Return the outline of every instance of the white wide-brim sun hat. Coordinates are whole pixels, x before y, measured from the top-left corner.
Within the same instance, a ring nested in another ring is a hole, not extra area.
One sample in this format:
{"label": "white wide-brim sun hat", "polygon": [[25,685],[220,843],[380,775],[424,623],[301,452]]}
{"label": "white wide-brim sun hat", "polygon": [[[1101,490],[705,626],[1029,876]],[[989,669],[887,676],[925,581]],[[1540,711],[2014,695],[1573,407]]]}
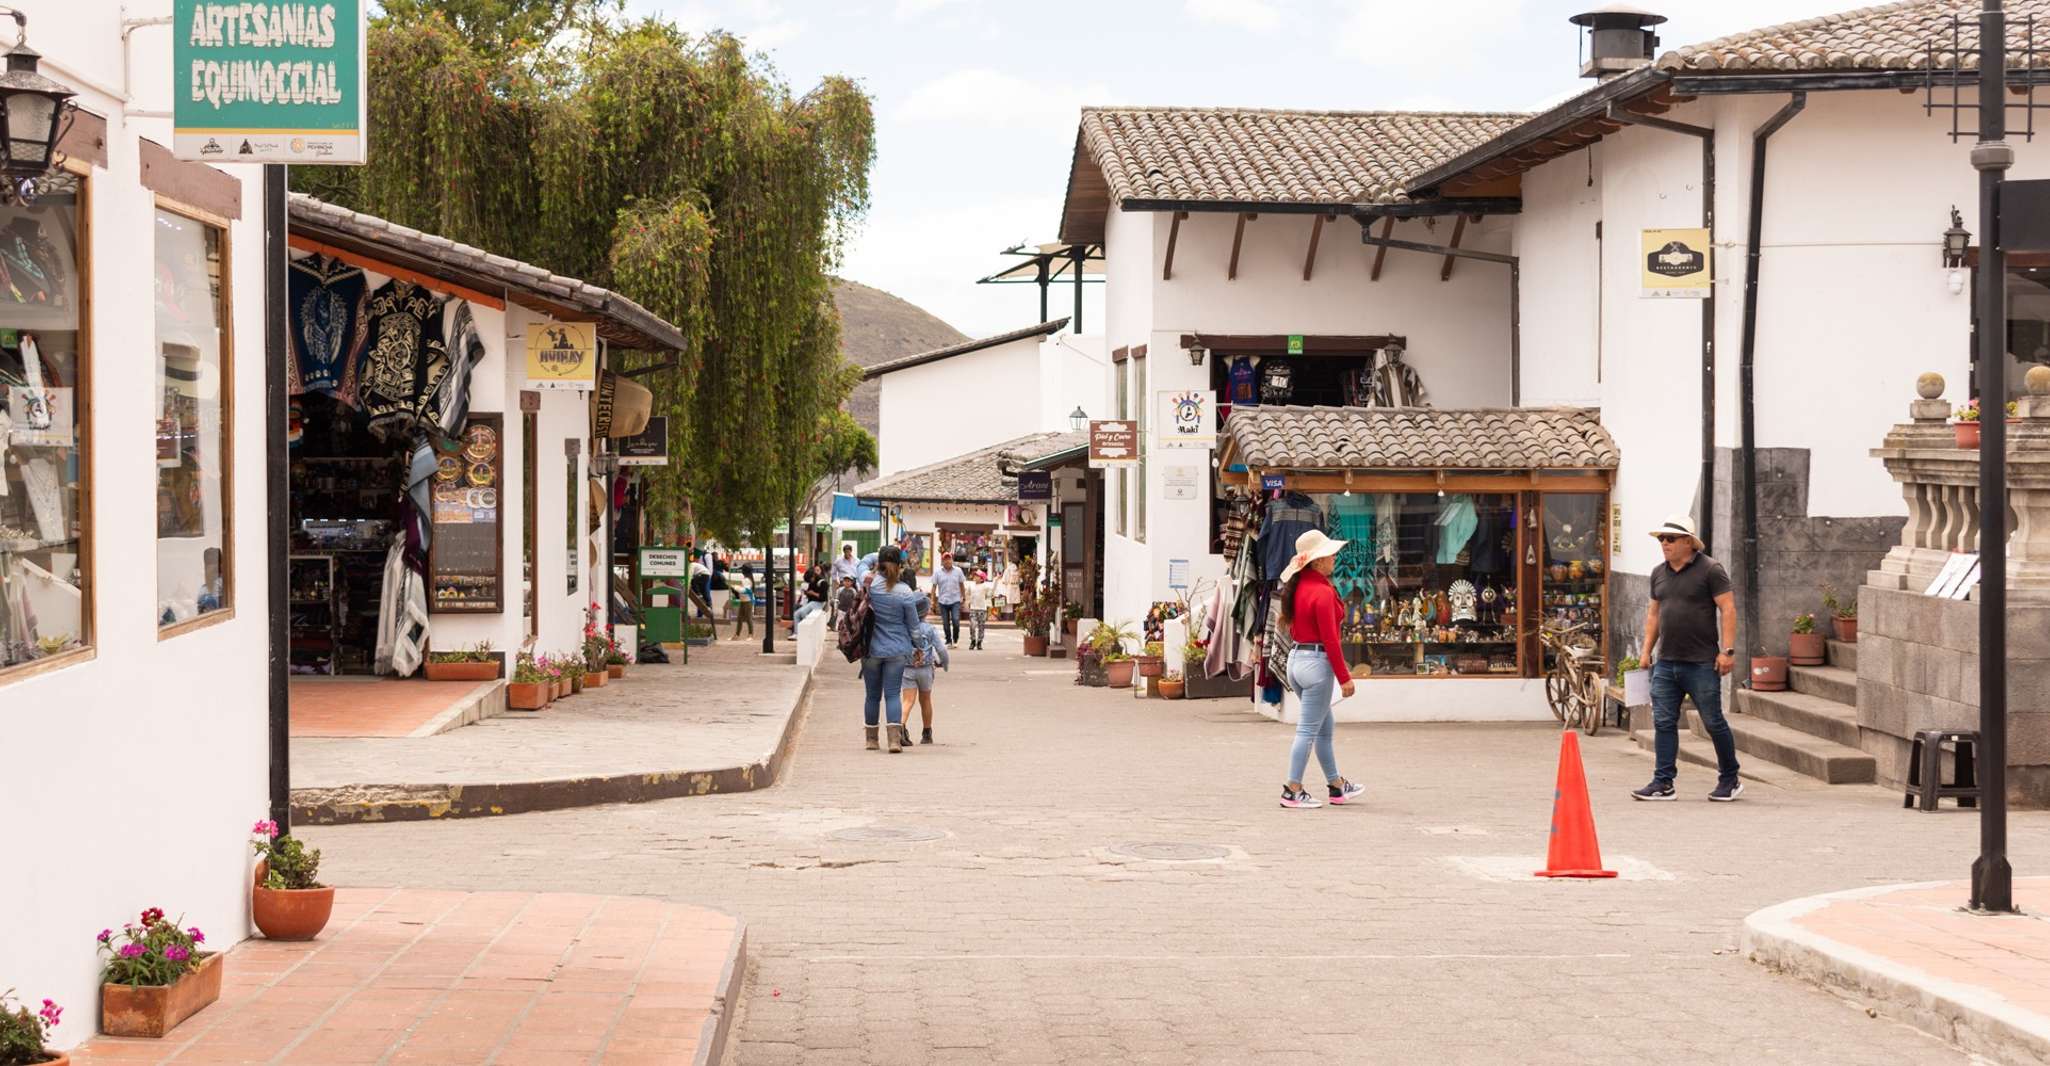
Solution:
{"label": "white wide-brim sun hat", "polygon": [[1295,544],[1296,552],[1281,576],[1283,582],[1290,580],[1301,570],[1317,559],[1334,556],[1343,550],[1349,542],[1329,538],[1321,530],[1311,529],[1298,536]]}

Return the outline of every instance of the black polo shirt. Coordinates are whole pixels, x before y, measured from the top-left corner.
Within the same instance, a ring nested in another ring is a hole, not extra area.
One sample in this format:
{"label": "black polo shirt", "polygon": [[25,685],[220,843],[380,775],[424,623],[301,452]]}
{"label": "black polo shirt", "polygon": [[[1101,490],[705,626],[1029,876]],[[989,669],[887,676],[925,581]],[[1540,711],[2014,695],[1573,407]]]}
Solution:
{"label": "black polo shirt", "polygon": [[1712,663],[1720,654],[1720,639],[1715,598],[1732,590],[1732,584],[1723,566],[1705,554],[1697,552],[1685,567],[1676,572],[1662,559],[1650,576],[1650,597],[1659,604],[1659,635],[1656,658],[1677,662]]}

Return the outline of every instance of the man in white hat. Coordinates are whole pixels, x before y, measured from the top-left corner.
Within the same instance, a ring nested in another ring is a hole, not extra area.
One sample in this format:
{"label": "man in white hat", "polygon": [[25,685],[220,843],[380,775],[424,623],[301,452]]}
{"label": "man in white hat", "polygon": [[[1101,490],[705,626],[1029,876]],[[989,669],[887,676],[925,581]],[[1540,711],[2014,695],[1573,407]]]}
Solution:
{"label": "man in white hat", "polygon": [[1641,801],[1668,801],[1676,799],[1675,784],[1682,697],[1692,698],[1717,755],[1719,780],[1707,798],[1721,803],[1736,800],[1743,790],[1733,737],[1721,710],[1721,680],[1734,666],[1736,615],[1731,581],[1722,565],[1705,554],[1690,516],[1676,513],[1649,533],[1660,542],[1664,560],[1650,575],[1650,599],[1643,632],[1644,656],[1651,665],[1651,690],[1655,736],[1655,768],[1652,782],[1631,794]]}

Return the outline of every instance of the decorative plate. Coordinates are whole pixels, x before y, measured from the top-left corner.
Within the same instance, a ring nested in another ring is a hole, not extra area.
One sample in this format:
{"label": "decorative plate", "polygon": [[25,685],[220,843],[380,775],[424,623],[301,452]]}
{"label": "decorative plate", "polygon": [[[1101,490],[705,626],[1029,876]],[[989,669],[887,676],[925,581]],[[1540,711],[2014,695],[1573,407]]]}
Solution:
{"label": "decorative plate", "polygon": [[495,479],[495,473],[490,462],[480,461],[472,464],[469,469],[468,476],[470,484],[478,486],[487,486],[492,485]]}

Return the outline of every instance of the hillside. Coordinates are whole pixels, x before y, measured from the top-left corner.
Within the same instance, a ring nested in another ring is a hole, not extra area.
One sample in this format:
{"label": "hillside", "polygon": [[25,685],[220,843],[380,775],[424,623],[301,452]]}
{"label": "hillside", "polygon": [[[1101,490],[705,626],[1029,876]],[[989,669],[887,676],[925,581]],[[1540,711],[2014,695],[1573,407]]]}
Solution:
{"label": "hillside", "polygon": [[[928,312],[886,292],[855,282],[837,278],[832,292],[842,319],[842,353],[863,368],[890,359],[952,345],[971,339]],[[847,409],[871,434],[877,431],[880,382],[870,380],[859,385],[847,400]]]}

